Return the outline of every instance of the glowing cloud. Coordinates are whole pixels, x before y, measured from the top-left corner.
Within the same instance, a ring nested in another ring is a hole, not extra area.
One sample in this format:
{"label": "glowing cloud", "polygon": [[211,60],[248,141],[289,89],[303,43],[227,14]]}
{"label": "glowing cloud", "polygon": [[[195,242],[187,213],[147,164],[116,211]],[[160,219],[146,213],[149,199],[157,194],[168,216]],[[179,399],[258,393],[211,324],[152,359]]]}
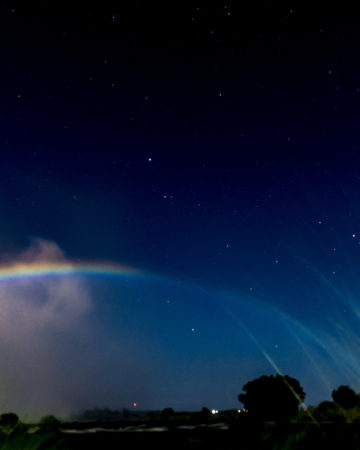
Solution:
{"label": "glowing cloud", "polygon": [[[0,352],[3,361],[0,373],[0,412],[13,411],[22,416],[37,416],[49,413],[64,415],[82,406],[92,406],[102,398],[107,399],[104,390],[106,376],[102,375],[103,370],[108,372],[114,357],[119,359],[119,354],[122,350],[124,371],[115,373],[120,383],[132,376],[133,363],[128,349],[118,344],[116,352],[111,353],[108,338],[96,332],[94,308],[96,295],[90,281],[97,275],[131,276],[137,272],[133,269],[113,263],[82,263],[69,260],[55,243],[41,239],[35,239],[29,249],[6,262],[0,264]],[[104,346],[100,351],[99,342]]]}

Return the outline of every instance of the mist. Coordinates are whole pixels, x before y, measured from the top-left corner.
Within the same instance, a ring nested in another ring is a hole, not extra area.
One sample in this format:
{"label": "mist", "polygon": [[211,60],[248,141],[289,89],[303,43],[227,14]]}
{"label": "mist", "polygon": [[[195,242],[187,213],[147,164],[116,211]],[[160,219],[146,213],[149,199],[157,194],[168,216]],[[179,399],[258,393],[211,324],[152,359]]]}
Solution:
{"label": "mist", "polygon": [[[97,318],[97,308],[99,308],[99,294],[93,286],[90,278],[78,276],[45,276],[33,278],[23,278],[15,280],[5,280],[0,283],[0,351],[2,358],[0,377],[0,403],[2,411],[14,411],[23,419],[32,420],[46,414],[55,414],[61,417],[66,417],[83,409],[98,406],[127,407],[137,397],[146,398],[151,388],[151,376],[150,363],[137,346],[129,341],[116,339],[107,331],[106,324],[101,324]],[[42,262],[71,262],[56,243],[42,239],[35,239],[27,250],[17,255],[10,256],[7,264]],[[145,369],[148,376],[143,376]]]}

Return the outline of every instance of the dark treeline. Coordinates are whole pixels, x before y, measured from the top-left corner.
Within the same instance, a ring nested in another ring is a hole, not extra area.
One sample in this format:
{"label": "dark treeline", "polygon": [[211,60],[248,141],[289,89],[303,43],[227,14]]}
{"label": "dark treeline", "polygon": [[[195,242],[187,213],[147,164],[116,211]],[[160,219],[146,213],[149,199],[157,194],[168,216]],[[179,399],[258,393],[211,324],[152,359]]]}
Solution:
{"label": "dark treeline", "polygon": [[[332,401],[324,401],[314,406],[305,406],[305,393],[299,381],[287,375],[271,375],[257,378],[245,384],[238,396],[239,408],[223,411],[210,410],[204,407],[199,412],[175,412],[171,407],[156,411],[139,411],[135,409],[112,410],[108,408],[96,408],[85,411],[68,421],[61,421],[53,416],[46,416],[35,424],[22,423],[16,414],[9,412],[0,415],[0,449],[19,448],[41,449],[110,448],[114,446],[137,448],[149,448],[150,443],[158,448],[182,448],[235,449],[298,449],[329,448],[360,449],[360,395],[348,386],[340,386],[332,392]],[[138,433],[138,431],[159,431],[156,433]],[[106,430],[119,431],[110,433]]]}

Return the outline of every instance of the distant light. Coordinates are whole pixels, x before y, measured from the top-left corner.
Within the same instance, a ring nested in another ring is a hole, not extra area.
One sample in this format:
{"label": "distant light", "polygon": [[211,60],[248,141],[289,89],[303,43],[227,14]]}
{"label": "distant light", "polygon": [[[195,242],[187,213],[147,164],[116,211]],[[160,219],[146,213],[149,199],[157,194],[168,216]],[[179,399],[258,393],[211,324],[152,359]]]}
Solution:
{"label": "distant light", "polygon": [[210,411],[212,412],[211,413],[214,415],[219,413],[219,411],[214,409]]}
{"label": "distant light", "polygon": [[133,407],[137,407],[137,403],[135,402],[133,402]]}
{"label": "distant light", "polygon": [[239,413],[243,412],[239,409],[236,411]]}

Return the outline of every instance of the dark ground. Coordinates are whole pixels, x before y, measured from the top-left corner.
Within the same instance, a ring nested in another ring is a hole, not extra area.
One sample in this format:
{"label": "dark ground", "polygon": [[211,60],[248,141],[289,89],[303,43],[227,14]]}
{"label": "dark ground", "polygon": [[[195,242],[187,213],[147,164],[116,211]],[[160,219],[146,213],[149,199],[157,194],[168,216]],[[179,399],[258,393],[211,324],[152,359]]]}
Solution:
{"label": "dark ground", "polygon": [[[281,424],[269,423],[265,424],[253,423],[244,424],[240,427],[231,427],[227,430],[213,429],[206,426],[199,426],[193,429],[174,429],[167,431],[110,431],[116,429],[116,424],[101,424],[102,431],[96,431],[96,424],[90,423],[85,433],[65,433],[61,431],[42,431],[31,434],[24,433],[1,438],[0,449],[129,449],[156,449],[160,450],[171,449],[204,449],[213,450],[247,449],[252,450],[289,449],[325,449],[332,448],[348,450],[360,449],[360,424],[323,423],[319,425],[313,424]],[[78,428],[85,430],[85,423]],[[71,424],[74,431],[76,424]],[[108,426],[109,431],[104,431]]]}

